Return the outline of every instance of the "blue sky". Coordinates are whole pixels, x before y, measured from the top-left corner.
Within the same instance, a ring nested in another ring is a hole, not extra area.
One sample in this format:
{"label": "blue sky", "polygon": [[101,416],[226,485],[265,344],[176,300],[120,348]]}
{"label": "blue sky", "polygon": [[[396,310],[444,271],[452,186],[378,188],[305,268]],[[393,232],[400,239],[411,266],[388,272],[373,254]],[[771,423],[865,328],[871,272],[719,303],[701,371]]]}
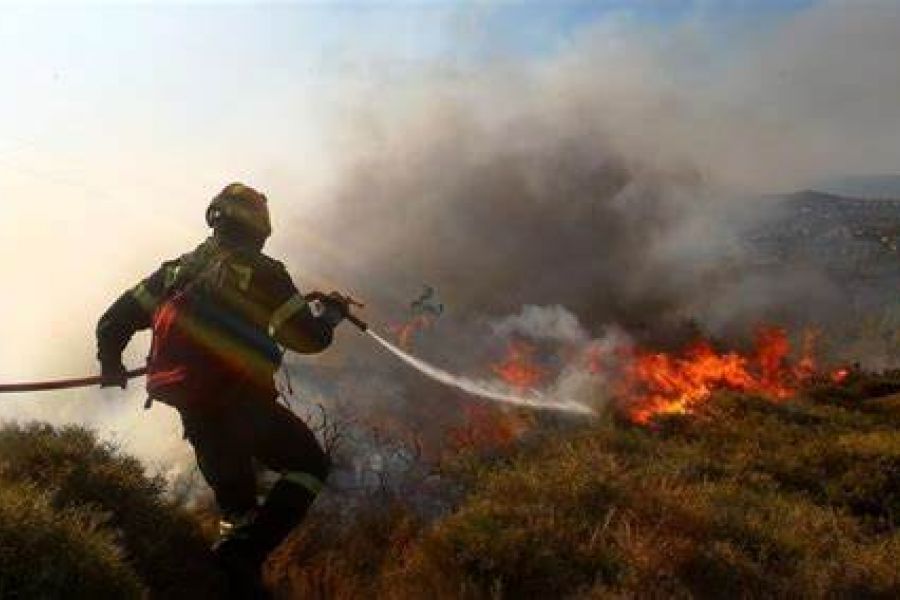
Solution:
{"label": "blue sky", "polygon": [[609,18],[627,19],[639,23],[665,27],[687,19],[698,19],[717,23],[724,31],[737,22],[743,28],[768,25],[814,4],[814,0],[613,0],[564,0],[556,2],[499,2],[485,23],[484,28],[505,42],[505,46],[513,52],[528,54],[551,52],[562,42],[582,28]]}

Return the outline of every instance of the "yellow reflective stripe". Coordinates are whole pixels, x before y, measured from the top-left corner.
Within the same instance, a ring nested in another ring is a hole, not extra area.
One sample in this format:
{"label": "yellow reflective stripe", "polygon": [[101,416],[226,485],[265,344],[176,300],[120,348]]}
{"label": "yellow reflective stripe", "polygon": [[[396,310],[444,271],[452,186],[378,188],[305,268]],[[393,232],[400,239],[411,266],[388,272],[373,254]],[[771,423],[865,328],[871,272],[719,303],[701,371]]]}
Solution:
{"label": "yellow reflective stripe", "polygon": [[268,329],[269,335],[274,335],[283,324],[306,305],[306,300],[300,295],[296,293],[274,311],[270,319]]}
{"label": "yellow reflective stripe", "polygon": [[253,273],[253,267],[231,264],[230,266],[234,271],[238,279],[238,286],[240,290],[245,291],[248,289]]}
{"label": "yellow reflective stripe", "polygon": [[170,288],[174,283],[180,270],[180,265],[176,265],[172,266],[167,266],[165,273],[165,280],[164,285],[166,289]]}
{"label": "yellow reflective stripe", "polygon": [[144,310],[149,311],[155,310],[159,303],[159,299],[149,291],[143,282],[133,288],[131,291],[132,296],[134,297]]}
{"label": "yellow reflective stripe", "polygon": [[305,488],[313,494],[316,495],[320,493],[324,486],[323,482],[309,473],[296,471],[288,471],[283,473],[282,479]]}

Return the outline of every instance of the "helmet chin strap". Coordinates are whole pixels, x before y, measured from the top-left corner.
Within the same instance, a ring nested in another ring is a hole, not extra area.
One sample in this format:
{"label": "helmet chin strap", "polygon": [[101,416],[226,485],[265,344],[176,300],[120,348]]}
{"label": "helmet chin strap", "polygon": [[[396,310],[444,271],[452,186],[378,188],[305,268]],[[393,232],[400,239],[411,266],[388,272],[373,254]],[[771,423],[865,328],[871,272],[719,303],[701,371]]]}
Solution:
{"label": "helmet chin strap", "polygon": [[206,214],[206,223],[211,227],[215,227],[223,215],[220,207],[213,205],[208,208]]}

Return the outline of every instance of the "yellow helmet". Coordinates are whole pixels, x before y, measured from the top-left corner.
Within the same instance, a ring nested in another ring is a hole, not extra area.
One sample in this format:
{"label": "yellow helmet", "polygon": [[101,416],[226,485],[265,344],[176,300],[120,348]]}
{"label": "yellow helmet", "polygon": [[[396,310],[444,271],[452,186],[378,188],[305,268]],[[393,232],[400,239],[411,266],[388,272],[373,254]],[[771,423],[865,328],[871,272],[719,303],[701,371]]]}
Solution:
{"label": "yellow helmet", "polygon": [[264,240],[271,235],[271,225],[266,196],[254,189],[241,183],[231,183],[224,188],[211,202],[206,212],[206,221],[208,225],[217,231],[228,231],[233,234],[242,234],[248,237]]}

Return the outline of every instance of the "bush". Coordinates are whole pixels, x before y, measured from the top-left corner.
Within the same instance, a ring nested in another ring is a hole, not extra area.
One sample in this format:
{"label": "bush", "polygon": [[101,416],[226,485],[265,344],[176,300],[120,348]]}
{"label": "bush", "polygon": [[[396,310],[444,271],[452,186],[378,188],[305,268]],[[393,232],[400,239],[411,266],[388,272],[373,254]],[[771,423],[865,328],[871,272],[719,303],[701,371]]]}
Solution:
{"label": "bush", "polygon": [[[900,538],[894,521],[900,512],[900,441],[892,403],[797,401],[779,404],[751,396],[723,393],[693,415],[663,418],[646,428],[600,421],[575,432],[546,432],[507,456],[478,464],[466,455],[460,473],[469,490],[460,504],[432,525],[409,531],[408,520],[383,520],[374,537],[370,514],[330,544],[320,536],[311,544],[312,523],[283,557],[279,568],[306,573],[302,587],[290,588],[306,597],[334,597],[344,576],[366,572],[345,596],[498,598],[535,597],[681,596],[896,597],[900,592]],[[380,541],[366,550],[368,571],[351,564],[363,538]],[[326,580],[323,570],[306,568],[324,560],[333,567]]]}
{"label": "bush", "polygon": [[[610,421],[535,429],[522,444],[484,458],[469,450],[442,464],[443,486],[461,491],[441,517],[426,524],[413,496],[398,498],[385,489],[364,499],[353,519],[347,520],[349,499],[326,495],[301,527],[269,563],[267,577],[281,598],[381,598],[632,597],[900,597],[900,535],[895,524],[900,508],[900,398],[865,399],[860,390],[885,390],[894,384],[894,375],[884,373],[871,382],[858,372],[847,389],[821,382],[806,399],[780,403],[742,394],[720,394],[689,416],[668,416],[643,427]],[[221,590],[208,560],[199,519],[166,500],[162,480],[146,477],[140,464],[82,429],[33,425],[0,429],[0,596],[134,597],[146,589],[152,597],[215,598]]]}
{"label": "bush", "polygon": [[269,562],[269,579],[281,598],[326,598],[334,600],[371,597],[388,570],[392,567],[391,558],[403,555],[420,531],[420,522],[397,498],[375,494],[350,525],[338,514],[339,506],[318,506],[306,525],[290,538]]}
{"label": "bush", "polygon": [[46,493],[31,486],[4,483],[0,488],[0,598],[139,598],[143,587],[136,573],[126,561],[111,532],[103,527],[96,514],[78,509],[54,510]]}
{"label": "bush", "polygon": [[7,425],[0,430],[0,480],[14,484],[25,485],[44,491],[52,508],[62,514],[72,510],[90,516],[115,538],[128,563],[155,597],[204,597],[215,593],[220,587],[219,577],[211,562],[207,541],[202,535],[196,520],[184,510],[166,499],[164,482],[159,477],[147,477],[141,464],[134,458],[122,454],[112,444],[99,442],[93,433],[80,427],[55,428],[49,425],[33,423],[25,426]]}

